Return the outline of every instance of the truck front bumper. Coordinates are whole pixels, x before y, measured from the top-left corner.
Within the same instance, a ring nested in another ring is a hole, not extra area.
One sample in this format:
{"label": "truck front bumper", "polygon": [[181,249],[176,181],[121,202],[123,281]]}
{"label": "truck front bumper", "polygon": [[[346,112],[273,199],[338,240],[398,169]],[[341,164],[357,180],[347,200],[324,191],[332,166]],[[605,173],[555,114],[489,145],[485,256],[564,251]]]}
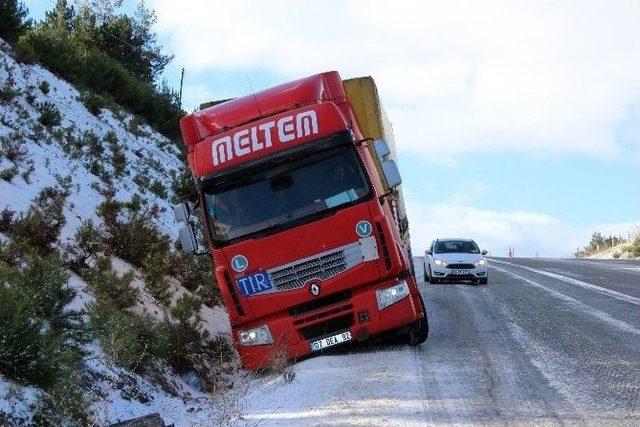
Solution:
{"label": "truck front bumper", "polygon": [[233,329],[234,345],[239,354],[244,369],[254,370],[269,365],[279,358],[294,359],[322,351],[312,351],[310,343],[348,331],[351,336],[351,341],[361,341],[378,334],[410,325],[423,317],[418,291],[412,279],[408,279],[409,295],[387,307],[379,311],[375,291],[394,285],[397,281],[386,282],[380,285],[344,292],[313,300],[289,310],[288,314],[264,320],[255,325],[265,324],[270,328],[274,343],[254,346],[244,346],[240,344],[238,337],[239,332],[249,328],[245,327]]}

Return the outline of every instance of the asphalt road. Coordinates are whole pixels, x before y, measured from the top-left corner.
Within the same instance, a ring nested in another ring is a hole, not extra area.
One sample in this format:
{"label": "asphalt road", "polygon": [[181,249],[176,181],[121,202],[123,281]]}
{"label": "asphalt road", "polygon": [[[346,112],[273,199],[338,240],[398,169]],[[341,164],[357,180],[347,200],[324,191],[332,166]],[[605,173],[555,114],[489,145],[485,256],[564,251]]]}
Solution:
{"label": "asphalt road", "polygon": [[[533,422],[635,424],[640,422],[640,297],[640,263],[541,259],[492,259],[489,286],[449,285],[426,286],[424,292],[431,317],[432,333],[426,345],[415,352],[421,360],[427,398],[441,399],[448,395],[458,403],[456,410],[425,411],[425,421],[497,423],[508,422]],[[447,375],[437,375],[442,361]]]}
{"label": "asphalt road", "polygon": [[511,258],[490,260],[490,285],[445,284],[431,285],[423,284],[421,260],[416,260],[417,270],[430,319],[430,336],[426,343],[415,348],[394,342],[360,345],[304,361],[294,366],[296,377],[293,382],[255,392],[270,395],[268,403],[247,406],[244,419],[251,424],[328,425],[522,424],[583,425],[640,425],[640,263]]}

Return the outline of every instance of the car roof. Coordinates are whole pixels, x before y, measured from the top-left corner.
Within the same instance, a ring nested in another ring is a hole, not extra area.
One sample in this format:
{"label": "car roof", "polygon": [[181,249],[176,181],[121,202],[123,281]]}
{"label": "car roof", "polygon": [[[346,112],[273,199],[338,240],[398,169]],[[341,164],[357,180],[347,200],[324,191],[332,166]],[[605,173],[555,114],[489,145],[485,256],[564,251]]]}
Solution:
{"label": "car roof", "polygon": [[473,241],[473,239],[465,238],[439,238],[434,241]]}

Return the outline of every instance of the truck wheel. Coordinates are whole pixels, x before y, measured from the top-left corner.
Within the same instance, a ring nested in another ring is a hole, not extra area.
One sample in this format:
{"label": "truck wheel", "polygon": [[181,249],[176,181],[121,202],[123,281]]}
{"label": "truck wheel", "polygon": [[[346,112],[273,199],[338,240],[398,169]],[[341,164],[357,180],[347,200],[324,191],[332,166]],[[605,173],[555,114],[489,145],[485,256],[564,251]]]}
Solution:
{"label": "truck wheel", "polygon": [[415,322],[413,331],[409,332],[407,335],[407,341],[409,345],[414,346],[424,343],[428,339],[429,328],[427,312],[421,295],[420,300],[424,316],[423,318]]}

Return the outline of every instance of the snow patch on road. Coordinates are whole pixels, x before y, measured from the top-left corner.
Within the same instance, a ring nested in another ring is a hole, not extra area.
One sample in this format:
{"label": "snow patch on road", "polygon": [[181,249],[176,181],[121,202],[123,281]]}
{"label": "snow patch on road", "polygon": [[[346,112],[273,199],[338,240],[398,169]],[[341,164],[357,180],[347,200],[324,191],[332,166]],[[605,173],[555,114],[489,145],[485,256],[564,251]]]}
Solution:
{"label": "snow patch on road", "polygon": [[426,405],[433,404],[422,398],[420,376],[416,374],[416,360],[408,346],[390,350],[380,348],[370,352],[320,356],[298,363],[293,367],[295,378],[287,384],[281,377],[261,382],[255,381],[249,385],[250,391],[240,399],[239,406],[242,416],[234,421],[238,425],[257,425],[266,423],[270,425],[307,425],[311,424],[332,425],[379,425],[384,424],[407,425],[423,425],[422,413]]}

